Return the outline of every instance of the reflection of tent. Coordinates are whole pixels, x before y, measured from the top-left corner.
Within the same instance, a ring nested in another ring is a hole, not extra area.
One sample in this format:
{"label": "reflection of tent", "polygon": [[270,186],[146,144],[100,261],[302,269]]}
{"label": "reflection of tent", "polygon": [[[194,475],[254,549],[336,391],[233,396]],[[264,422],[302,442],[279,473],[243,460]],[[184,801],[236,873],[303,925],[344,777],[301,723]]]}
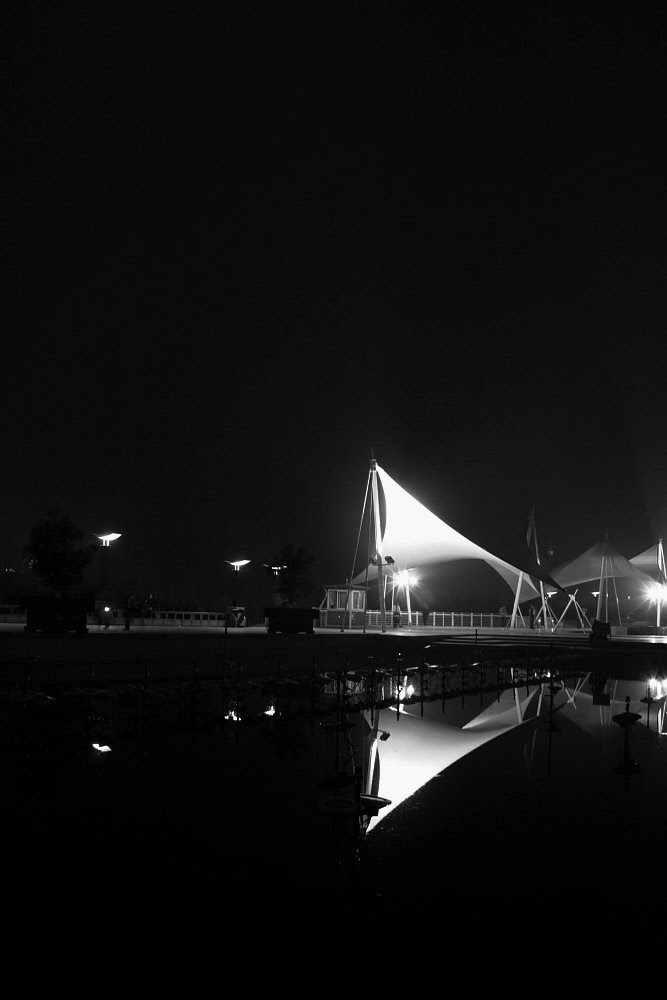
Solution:
{"label": "reflection of tent", "polygon": [[[530,573],[498,557],[465,537],[428,510],[397,483],[373,459],[369,479],[372,490],[372,518],[375,511],[375,556],[370,566],[351,581],[355,585],[368,578],[369,583],[376,581],[382,589],[385,558],[390,556],[394,570],[408,570],[434,564],[463,560],[482,560],[495,570],[521,601],[538,597],[538,586],[532,581]],[[384,532],[381,528],[382,514],[379,497],[379,487],[384,495]]]}
{"label": "reflection of tent", "polygon": [[621,624],[621,616],[618,595],[617,580],[629,581],[636,586],[650,582],[650,578],[619,552],[612,543],[606,540],[592,546],[576,558],[552,570],[552,576],[564,588],[588,582],[598,582],[598,597],[596,618],[601,621],[608,621],[610,595],[616,604],[619,624]]}

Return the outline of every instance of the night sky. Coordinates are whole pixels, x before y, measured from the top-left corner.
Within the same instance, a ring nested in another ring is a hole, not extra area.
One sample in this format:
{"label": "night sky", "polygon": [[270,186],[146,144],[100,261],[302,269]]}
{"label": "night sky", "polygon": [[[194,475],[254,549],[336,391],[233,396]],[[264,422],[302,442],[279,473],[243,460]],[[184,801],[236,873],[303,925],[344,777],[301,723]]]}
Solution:
{"label": "night sky", "polygon": [[667,524],[667,479],[664,456],[665,214],[665,15],[652,6],[627,3],[320,3],[125,4],[20,4],[2,14],[9,69],[6,157],[0,562],[14,566],[34,520],[57,505],[88,532],[120,531],[113,571],[137,590],[159,589],[169,577],[190,582],[198,594],[214,594],[228,576],[227,558],[269,562],[286,542],[304,545],[316,558],[313,574],[320,583],[344,580],[353,557],[371,452],[390,475],[447,522],[492,551],[523,529],[533,505],[540,539],[564,563],[607,535],[628,558],[651,545]]}

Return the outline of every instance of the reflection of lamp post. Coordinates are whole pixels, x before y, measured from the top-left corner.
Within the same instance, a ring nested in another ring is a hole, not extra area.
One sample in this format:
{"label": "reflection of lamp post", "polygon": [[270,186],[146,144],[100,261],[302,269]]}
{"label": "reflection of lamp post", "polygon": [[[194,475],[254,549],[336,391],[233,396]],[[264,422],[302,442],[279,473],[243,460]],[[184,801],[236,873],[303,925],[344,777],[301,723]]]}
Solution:
{"label": "reflection of lamp post", "polygon": [[[232,566],[235,574],[239,573],[241,567],[248,564],[251,560],[245,559],[231,561],[226,559],[225,561]],[[235,584],[233,581],[232,585],[232,606],[236,606],[235,589]],[[234,582],[236,578],[234,574],[233,579]]]}
{"label": "reflection of lamp post", "polygon": [[[95,535],[101,541],[103,549],[108,550],[111,543],[121,537],[120,533],[113,532],[102,535]],[[102,589],[107,585],[108,577],[108,552],[104,551],[103,556],[102,579]]]}

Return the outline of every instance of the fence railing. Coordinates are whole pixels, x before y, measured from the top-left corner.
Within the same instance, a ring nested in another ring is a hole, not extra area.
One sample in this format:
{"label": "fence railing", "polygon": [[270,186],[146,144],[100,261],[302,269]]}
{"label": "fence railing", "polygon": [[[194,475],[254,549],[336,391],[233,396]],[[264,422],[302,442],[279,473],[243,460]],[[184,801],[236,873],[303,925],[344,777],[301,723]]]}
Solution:
{"label": "fence railing", "polygon": [[[130,618],[133,626],[173,626],[184,625],[195,627],[224,626],[232,621],[225,612],[198,612],[165,611],[155,612],[149,616],[139,616]],[[108,622],[112,624],[124,624],[127,616],[125,609],[114,609],[107,614],[102,612],[92,612],[87,615],[87,625],[104,624]],[[0,622],[21,624],[26,622],[26,614],[19,606],[11,605],[0,605]]]}
{"label": "fence railing", "polygon": [[[389,610],[385,614],[385,624],[386,628],[405,627],[461,628],[507,628],[511,617],[507,614],[468,612],[452,612],[440,611],[427,613],[425,622],[423,612],[401,612],[400,621]],[[131,622],[132,627],[172,626],[203,627],[223,627],[227,624],[241,624],[224,612],[190,611],[160,611],[146,617],[132,617]],[[87,616],[88,625],[104,624],[108,621],[116,625],[124,624],[126,619],[125,609],[114,609],[107,616],[94,612]],[[21,624],[26,622],[26,616],[17,605],[0,605],[0,622]],[[366,627],[381,628],[381,611],[369,609],[366,613]],[[319,610],[319,627],[327,628],[326,613]],[[529,628],[528,621],[523,621],[519,618],[516,623],[518,628]],[[547,629],[552,630],[556,623],[552,618],[547,624]],[[563,621],[563,627],[567,628],[569,623]],[[313,617],[318,617],[316,610]],[[362,627],[361,622],[355,627]]]}

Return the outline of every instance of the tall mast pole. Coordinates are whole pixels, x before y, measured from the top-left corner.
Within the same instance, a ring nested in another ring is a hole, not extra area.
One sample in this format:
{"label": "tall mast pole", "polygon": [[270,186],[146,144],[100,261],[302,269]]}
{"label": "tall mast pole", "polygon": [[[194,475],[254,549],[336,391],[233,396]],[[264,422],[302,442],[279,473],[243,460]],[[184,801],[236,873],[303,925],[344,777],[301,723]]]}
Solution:
{"label": "tall mast pole", "polygon": [[378,591],[380,603],[380,611],[381,631],[386,633],[385,604],[383,586],[383,567],[384,557],[382,545],[380,514],[377,479],[377,466],[375,458],[371,456],[372,492],[375,523],[375,539],[378,568]]}
{"label": "tall mast pole", "polygon": [[[361,517],[353,561],[348,581],[348,585],[346,601],[346,610],[349,618],[348,627],[352,630],[352,613],[351,598],[352,582],[354,575],[358,551],[366,508],[371,474],[369,470],[369,475],[367,480]],[[340,631],[344,631],[345,611],[343,617],[343,624]],[[364,605],[364,621],[366,613],[366,608]]]}
{"label": "tall mast pole", "polygon": [[[535,507],[533,506],[531,514],[531,526],[535,547],[536,560],[537,564],[541,566],[538,545],[534,514]],[[547,602],[545,597],[544,586],[542,579],[539,580],[543,615],[544,615],[544,626],[546,629],[548,622],[548,613]]]}
{"label": "tall mast pole", "polygon": [[661,622],[661,608],[663,588],[665,583],[665,565],[662,538],[659,536],[657,548],[657,560],[660,577],[659,582],[659,589],[656,596],[657,611],[656,618],[656,626],[660,628]]}

